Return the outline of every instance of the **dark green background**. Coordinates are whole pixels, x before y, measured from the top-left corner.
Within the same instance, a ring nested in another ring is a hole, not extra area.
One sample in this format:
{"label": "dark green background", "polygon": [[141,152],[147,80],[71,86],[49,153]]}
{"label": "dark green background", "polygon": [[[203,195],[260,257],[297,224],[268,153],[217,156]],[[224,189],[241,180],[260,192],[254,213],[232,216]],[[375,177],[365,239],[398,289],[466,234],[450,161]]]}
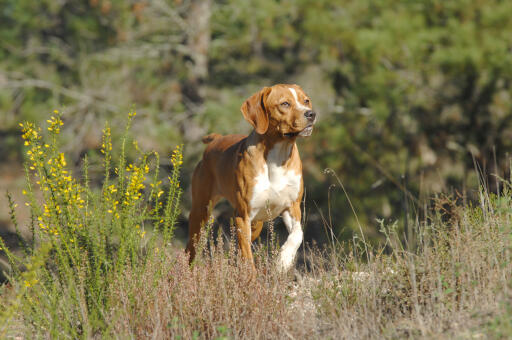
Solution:
{"label": "dark green background", "polygon": [[[319,115],[319,123],[311,138],[299,142],[306,175],[306,236],[322,242],[325,238],[323,215],[341,239],[350,237],[358,228],[347,200],[336,179],[323,171],[330,167],[342,181],[369,239],[378,240],[378,218],[403,223],[404,215],[420,218],[429,198],[444,191],[471,200],[479,183],[474,164],[482,168],[484,184],[497,191],[494,173],[504,177],[508,170],[512,138],[512,1],[359,1],[279,1],[259,0],[225,1],[173,0],[138,1],[76,0],[0,0],[0,178],[1,189],[20,190],[22,150],[17,123],[23,120],[45,121],[54,109],[62,110],[65,123],[63,147],[77,166],[86,153],[94,164],[100,164],[101,129],[108,119],[119,136],[127,112],[133,105],[138,112],[133,131],[142,149],[154,149],[167,156],[176,144],[185,144],[184,185],[187,189],[192,169],[202,153],[201,136],[210,132],[227,133],[249,132],[249,126],[238,111],[243,100],[262,87],[277,83],[297,83],[307,90]],[[186,216],[190,202],[187,194],[182,206]],[[8,218],[2,207],[1,223],[5,229]],[[221,204],[218,212],[229,211]],[[404,187],[410,192],[406,201]]]}

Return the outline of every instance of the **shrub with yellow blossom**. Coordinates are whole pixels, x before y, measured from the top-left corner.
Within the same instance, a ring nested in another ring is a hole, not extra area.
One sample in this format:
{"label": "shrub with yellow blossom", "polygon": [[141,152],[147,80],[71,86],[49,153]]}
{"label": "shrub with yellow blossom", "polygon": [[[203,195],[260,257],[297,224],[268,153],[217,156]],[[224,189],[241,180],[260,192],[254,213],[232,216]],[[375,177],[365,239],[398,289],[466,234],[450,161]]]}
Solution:
{"label": "shrub with yellow blossom", "polygon": [[[26,187],[24,191],[31,214],[29,229],[33,232],[32,242],[24,242],[25,259],[17,257],[7,249],[0,237],[0,247],[6,254],[13,269],[11,282],[19,291],[17,305],[23,309],[23,318],[29,318],[33,326],[56,331],[65,325],[69,330],[83,324],[101,330],[105,325],[101,307],[109,303],[108,288],[114,277],[129,267],[143,269],[148,256],[163,256],[163,252],[156,251],[171,241],[174,225],[179,214],[179,201],[182,193],[179,183],[179,173],[182,163],[182,147],[178,146],[173,152],[171,158],[172,170],[169,177],[169,193],[165,196],[159,174],[159,155],[155,152],[144,153],[139,150],[137,142],[132,143],[139,155],[135,161],[128,164],[125,156],[129,130],[136,112],[129,112],[126,130],[122,139],[119,159],[112,175],[112,147],[111,130],[108,125],[104,128],[101,148],[104,170],[103,187],[94,189],[89,186],[88,160],[84,158],[83,180],[79,180],[68,166],[64,153],[59,151],[59,135],[63,123],[60,113],[56,110],[50,118],[45,132],[30,122],[20,124],[26,152]],[[61,306],[65,296],[81,302],[70,312]],[[96,329],[76,329],[71,333],[79,337],[89,337]],[[18,229],[14,204],[9,196],[12,219]],[[30,269],[26,273],[16,269],[20,266]],[[8,321],[8,317],[4,317],[2,321]]]}

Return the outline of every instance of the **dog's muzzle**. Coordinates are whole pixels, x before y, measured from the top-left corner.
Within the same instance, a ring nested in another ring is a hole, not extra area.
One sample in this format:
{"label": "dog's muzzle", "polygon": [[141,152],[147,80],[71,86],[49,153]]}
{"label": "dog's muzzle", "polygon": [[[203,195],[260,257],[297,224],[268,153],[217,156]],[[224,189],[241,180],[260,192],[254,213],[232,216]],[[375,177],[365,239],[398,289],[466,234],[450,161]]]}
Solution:
{"label": "dog's muzzle", "polygon": [[316,114],[313,110],[309,110],[304,113],[305,118],[307,119],[310,124],[297,135],[301,136],[306,137],[311,135],[313,130],[313,124],[315,123],[316,119]]}
{"label": "dog's muzzle", "polygon": [[299,136],[303,137],[307,137],[311,135],[313,130],[314,123],[316,122],[316,114],[313,110],[309,110],[305,112],[304,113],[304,117],[308,120],[308,124],[302,131],[296,132],[285,133],[284,135],[287,137],[291,137],[290,138]]}

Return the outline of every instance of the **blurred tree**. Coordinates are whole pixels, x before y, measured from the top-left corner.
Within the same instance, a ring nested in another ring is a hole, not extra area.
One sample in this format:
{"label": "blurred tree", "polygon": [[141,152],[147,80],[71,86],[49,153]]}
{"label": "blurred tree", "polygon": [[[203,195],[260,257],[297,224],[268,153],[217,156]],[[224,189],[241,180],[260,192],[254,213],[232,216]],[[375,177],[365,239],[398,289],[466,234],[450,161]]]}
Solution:
{"label": "blurred tree", "polygon": [[[21,119],[42,119],[54,108],[64,107],[69,142],[66,146],[77,157],[83,153],[96,154],[102,122],[108,118],[116,124],[133,103],[139,113],[135,129],[144,148],[166,152],[175,143],[186,141],[185,173],[189,173],[203,150],[199,137],[208,132],[230,133],[248,131],[249,127],[240,116],[239,108],[244,99],[263,86],[279,82],[298,82],[311,95],[321,119],[312,138],[299,142],[307,176],[307,209],[311,226],[322,222],[315,203],[326,217],[329,199],[332,208],[330,212],[340,235],[348,236],[356,225],[343,190],[329,188],[338,181],[322,171],[331,167],[343,182],[369,235],[375,235],[375,218],[402,219],[405,211],[404,196],[412,203],[412,213],[418,209],[417,201],[443,190],[474,188],[478,180],[474,173],[473,158],[483,169],[490,189],[498,190],[492,174],[503,175],[509,161],[507,154],[512,146],[512,35],[512,2],[496,0],[468,1],[420,0],[416,1],[324,0],[236,0],[208,1],[192,0],[118,0],[60,1],[0,0],[0,139],[10,141]],[[310,236],[323,228],[310,228]]]}

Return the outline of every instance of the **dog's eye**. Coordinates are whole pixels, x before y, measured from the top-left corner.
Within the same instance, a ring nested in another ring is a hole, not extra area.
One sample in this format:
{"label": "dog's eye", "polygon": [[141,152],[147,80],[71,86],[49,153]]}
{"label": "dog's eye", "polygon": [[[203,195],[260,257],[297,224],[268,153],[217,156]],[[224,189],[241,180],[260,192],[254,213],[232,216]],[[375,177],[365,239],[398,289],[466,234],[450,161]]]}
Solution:
{"label": "dog's eye", "polygon": [[289,102],[286,101],[280,104],[280,105],[286,108],[290,107],[290,106]]}
{"label": "dog's eye", "polygon": [[310,100],[309,99],[305,99],[304,102],[304,104],[308,105],[310,102]]}

